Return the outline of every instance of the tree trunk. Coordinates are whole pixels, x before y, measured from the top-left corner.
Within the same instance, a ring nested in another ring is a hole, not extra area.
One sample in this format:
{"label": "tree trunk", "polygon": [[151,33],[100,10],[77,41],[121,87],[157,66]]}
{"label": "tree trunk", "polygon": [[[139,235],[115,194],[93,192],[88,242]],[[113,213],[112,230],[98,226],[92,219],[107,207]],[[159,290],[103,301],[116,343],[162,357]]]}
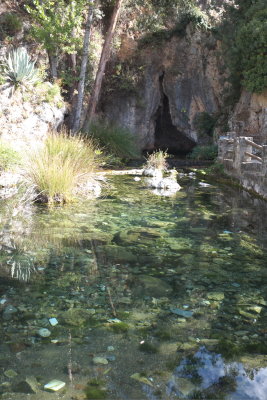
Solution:
{"label": "tree trunk", "polygon": [[58,64],[58,59],[57,55],[50,53],[48,53],[49,62],[50,66],[50,72],[51,78],[54,82],[56,80],[58,76],[57,72]]}
{"label": "tree trunk", "polygon": [[88,59],[91,30],[92,23],[93,17],[94,4],[95,0],[91,0],[90,3],[86,22],[84,38],[83,49],[79,79],[77,91],[78,93],[73,100],[74,102],[71,121],[71,129],[72,133],[76,133],[79,130],[80,126],[81,115],[83,102],[86,73]]}
{"label": "tree trunk", "polygon": [[100,92],[105,70],[106,64],[110,55],[111,48],[111,44],[116,26],[120,10],[123,0],[116,0],[110,23],[108,30],[106,34],[105,40],[102,51],[97,73],[91,97],[89,104],[85,121],[83,127],[84,130],[88,130],[91,122],[94,116],[99,97]]}

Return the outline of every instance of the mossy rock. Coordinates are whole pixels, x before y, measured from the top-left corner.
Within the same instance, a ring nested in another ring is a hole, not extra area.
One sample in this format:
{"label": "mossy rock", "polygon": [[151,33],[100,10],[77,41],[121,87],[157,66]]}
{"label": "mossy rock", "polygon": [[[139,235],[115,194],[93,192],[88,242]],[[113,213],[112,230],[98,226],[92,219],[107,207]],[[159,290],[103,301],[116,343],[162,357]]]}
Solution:
{"label": "mossy rock", "polygon": [[127,323],[123,322],[115,322],[117,323],[113,323],[108,326],[116,333],[125,333],[129,330],[130,326]]}
{"label": "mossy rock", "polygon": [[131,251],[127,249],[122,246],[112,245],[105,245],[103,246],[99,246],[97,250],[98,255],[106,258],[107,260],[111,260],[117,262],[130,263],[135,262],[137,258]]}
{"label": "mossy rock", "polygon": [[166,242],[170,249],[174,251],[186,251],[192,248],[193,246],[193,242],[188,238],[184,238],[180,237],[178,238],[169,238]]}
{"label": "mossy rock", "polygon": [[84,391],[86,396],[86,400],[91,400],[106,399],[107,397],[107,391],[104,386],[104,384],[103,382],[96,379],[93,379],[89,381]]}
{"label": "mossy rock", "polygon": [[114,236],[114,242],[120,245],[128,245],[145,244],[149,244],[153,241],[161,239],[162,235],[162,233],[155,229],[151,228],[137,228],[139,227],[129,230],[122,231],[118,233]]}

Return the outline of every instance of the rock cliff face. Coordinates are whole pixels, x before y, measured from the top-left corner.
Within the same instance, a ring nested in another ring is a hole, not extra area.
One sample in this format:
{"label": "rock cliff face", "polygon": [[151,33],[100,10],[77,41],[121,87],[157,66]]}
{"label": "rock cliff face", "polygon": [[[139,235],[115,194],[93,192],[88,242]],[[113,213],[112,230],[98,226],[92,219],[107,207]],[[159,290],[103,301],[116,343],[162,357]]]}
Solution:
{"label": "rock cliff face", "polygon": [[[199,140],[194,124],[194,120],[197,114],[204,111],[213,114],[220,112],[223,99],[223,74],[220,69],[220,59],[218,53],[218,44],[210,33],[193,32],[188,26],[185,37],[173,37],[168,43],[164,42],[160,45],[150,46],[140,50],[137,61],[138,67],[143,69],[144,73],[134,94],[117,91],[110,96],[102,100],[102,108],[108,119],[127,127],[138,136],[141,149],[167,148],[174,152],[189,152]],[[128,57],[133,56],[128,47]],[[122,48],[119,54],[123,54],[125,59],[125,53]]]}
{"label": "rock cliff face", "polygon": [[260,142],[267,144],[267,90],[261,94],[251,94],[244,90],[242,93],[238,103],[237,103],[229,120],[229,125],[232,131],[236,132],[237,136],[250,136],[257,137]]}
{"label": "rock cliff face", "polygon": [[[224,95],[228,85],[224,75],[225,67],[220,55],[220,44],[211,33],[195,30],[188,25],[185,37],[173,37],[168,41],[148,45],[141,50],[136,48],[136,43],[127,37],[123,38],[121,48],[118,54],[117,63],[134,63],[136,70],[142,70],[143,72],[135,91],[115,90],[110,95],[102,97],[101,110],[109,120],[128,128],[138,137],[141,149],[150,150],[159,148],[168,150],[175,153],[185,153],[189,151],[198,143],[204,143],[207,138],[198,136],[194,121],[197,115],[202,112],[206,112],[215,117],[225,113],[224,100]],[[244,91],[229,118],[229,127],[239,135],[265,136],[267,141],[267,93],[260,95],[253,95]],[[216,129],[217,136],[224,133],[219,125]]]}
{"label": "rock cliff face", "polygon": [[[30,92],[19,90],[12,94],[9,88],[8,89],[0,91],[0,125],[1,127],[0,138],[16,150],[19,151],[38,145],[43,142],[49,130],[55,129],[63,122],[65,109],[64,103],[61,98],[50,104],[50,103],[43,100],[36,90],[34,92]],[[47,81],[46,85],[50,85]]]}

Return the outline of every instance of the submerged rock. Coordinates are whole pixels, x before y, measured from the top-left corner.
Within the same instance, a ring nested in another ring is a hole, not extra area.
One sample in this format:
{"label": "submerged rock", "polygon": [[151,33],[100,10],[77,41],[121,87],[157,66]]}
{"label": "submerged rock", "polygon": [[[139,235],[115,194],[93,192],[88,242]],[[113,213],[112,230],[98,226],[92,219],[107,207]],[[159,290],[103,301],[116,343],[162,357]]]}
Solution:
{"label": "submerged rock", "polygon": [[15,315],[18,311],[18,309],[10,304],[6,306],[3,312],[3,319],[6,320],[10,320],[13,316],[14,313]]}
{"label": "submerged rock", "polygon": [[26,379],[15,384],[13,388],[14,392],[23,393],[29,394],[36,393],[39,391],[38,383],[35,377],[27,377]]}
{"label": "submerged rock", "polygon": [[170,308],[170,311],[175,314],[185,318],[188,318],[193,316],[193,312],[192,311],[184,310],[177,308]]}
{"label": "submerged rock", "polygon": [[107,358],[101,357],[94,357],[93,359],[93,363],[96,364],[101,364],[105,365],[109,363],[108,362]]}
{"label": "submerged rock", "polygon": [[44,385],[44,389],[51,391],[57,391],[63,388],[66,384],[65,382],[59,380],[53,379],[55,380],[52,380],[46,384]]}
{"label": "submerged rock", "polygon": [[42,328],[38,330],[38,332],[39,336],[44,337],[42,338],[49,337],[51,335],[51,331],[50,331],[46,328]]}

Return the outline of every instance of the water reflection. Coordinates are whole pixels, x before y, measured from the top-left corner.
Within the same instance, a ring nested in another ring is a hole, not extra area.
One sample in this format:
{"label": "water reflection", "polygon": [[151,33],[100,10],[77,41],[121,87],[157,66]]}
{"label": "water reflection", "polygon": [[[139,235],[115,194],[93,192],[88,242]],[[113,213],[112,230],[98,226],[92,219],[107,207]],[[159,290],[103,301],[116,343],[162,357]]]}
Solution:
{"label": "water reflection", "polygon": [[[221,355],[209,352],[205,347],[201,347],[193,356],[183,359],[175,371],[172,378],[168,384],[167,393],[170,397],[173,394],[182,398],[196,399],[217,398],[228,400],[266,400],[267,388],[267,368],[254,369],[250,370],[246,370],[242,363],[234,362],[226,363]],[[227,382],[227,388],[224,386]]]}

